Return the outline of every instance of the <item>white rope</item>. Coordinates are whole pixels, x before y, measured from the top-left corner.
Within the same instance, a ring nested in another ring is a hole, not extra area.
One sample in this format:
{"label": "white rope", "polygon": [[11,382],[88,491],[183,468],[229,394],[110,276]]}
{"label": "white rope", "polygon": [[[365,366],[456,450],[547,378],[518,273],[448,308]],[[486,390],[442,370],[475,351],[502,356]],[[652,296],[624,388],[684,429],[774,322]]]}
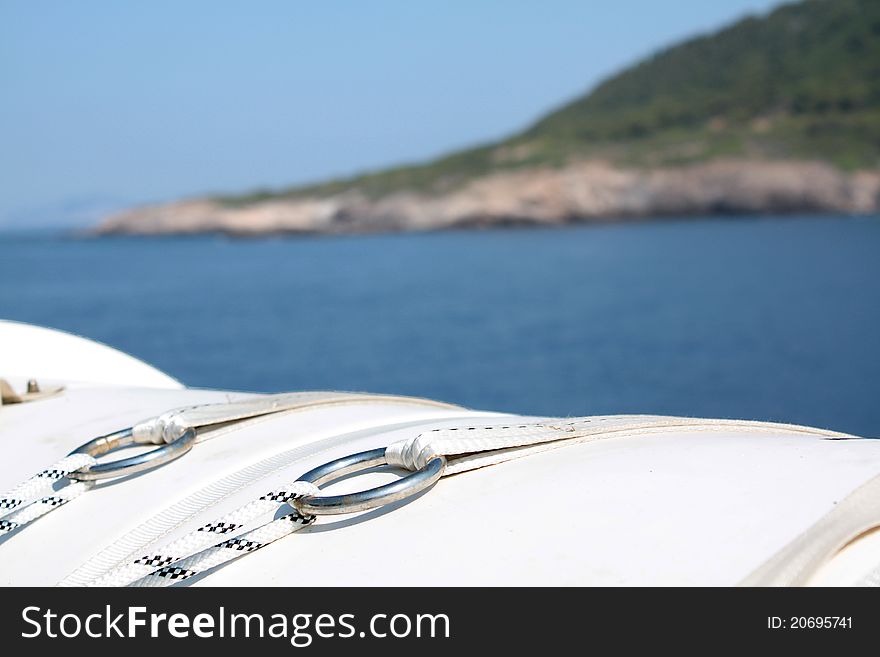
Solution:
{"label": "white rope", "polygon": [[[413,470],[421,469],[433,456],[442,455],[450,459],[444,476],[515,458],[531,453],[587,440],[638,435],[672,428],[688,431],[715,431],[719,429],[748,427],[753,430],[784,431],[830,438],[849,438],[844,434],[786,424],[648,416],[606,416],[542,421],[533,423],[447,428],[423,432],[410,439],[399,441],[386,448],[386,458],[390,464]],[[146,555],[117,567],[87,584],[91,586],[167,586],[193,577],[267,545],[311,523],[315,517],[304,517],[294,512],[245,531],[245,526],[259,517],[274,512],[298,497],[317,493],[317,487],[305,482],[295,482],[281,491],[273,491],[198,529]],[[222,542],[210,545],[215,533],[244,532]]]}
{"label": "white rope", "polygon": [[0,533],[9,533],[20,529],[74,499],[93,487],[94,482],[74,481],[50,495],[39,498],[28,505],[20,508],[0,520]]}
{"label": "white rope", "polygon": [[[314,521],[314,516],[302,516],[295,511],[240,535],[241,530],[254,520],[277,512],[294,500],[304,496],[317,494],[320,490],[309,482],[295,482],[280,489],[270,491],[259,498],[165,545],[150,553],[111,570],[85,585],[90,586],[128,586],[140,581],[142,586],[161,586],[175,583],[262,547]],[[217,535],[231,534],[232,538],[216,544]]]}
{"label": "white rope", "polygon": [[[205,404],[178,408],[132,426],[132,435],[139,444],[168,444],[180,438],[190,429],[208,429],[196,435],[196,444],[241,427],[243,421],[255,422],[276,413],[308,409],[321,405],[372,402],[386,402],[407,403],[447,408],[460,408],[446,403],[419,398],[361,393],[314,392],[256,395],[239,401]],[[94,481],[88,484],[80,482],[64,494],[59,493],[48,495],[58,481],[77,470],[95,465],[98,461],[88,454],[72,454],[29,478],[0,498],[0,534],[7,534],[17,530],[74,499],[94,486]],[[37,502],[35,508],[26,513],[20,512],[21,508]]]}
{"label": "white rope", "polygon": [[91,487],[91,483],[81,482],[71,482],[66,486],[56,491],[55,485],[65,479],[71,474],[85,467],[93,465],[97,462],[95,458],[86,454],[72,454],[32,476],[0,497],[0,534],[13,532],[77,497]]}
{"label": "white rope", "polygon": [[[235,472],[226,475],[193,493],[184,497],[165,509],[155,514],[130,531],[116,537],[97,553],[88,559],[57,584],[61,586],[68,587],[84,586],[118,566],[135,558],[179,527],[228,497],[307,458],[315,456],[344,444],[351,438],[349,433],[334,435],[286,450],[253,463]],[[376,426],[388,431],[423,425],[423,420],[410,421],[389,426],[386,421]]]}
{"label": "white rope", "polygon": [[255,529],[217,544],[171,565],[157,570],[131,584],[132,587],[160,587],[172,585],[226,564],[228,562],[260,549],[305,527],[314,522],[316,516],[303,516],[294,511]]}
{"label": "white rope", "polygon": [[190,495],[185,497],[166,509],[154,515],[134,529],[116,538],[57,584],[64,587],[84,586],[106,574],[148,548],[180,526],[231,495],[251,485],[256,481],[263,479],[304,458],[319,445],[309,445],[292,449],[254,463],[235,473],[228,475]]}

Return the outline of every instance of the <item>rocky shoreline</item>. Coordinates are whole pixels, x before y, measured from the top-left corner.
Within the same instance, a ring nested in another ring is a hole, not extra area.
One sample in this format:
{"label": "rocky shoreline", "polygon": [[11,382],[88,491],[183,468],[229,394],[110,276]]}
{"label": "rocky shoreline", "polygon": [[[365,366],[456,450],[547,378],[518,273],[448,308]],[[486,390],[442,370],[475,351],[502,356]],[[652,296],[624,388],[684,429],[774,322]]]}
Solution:
{"label": "rocky shoreline", "polygon": [[134,235],[194,234],[215,232],[244,236],[284,233],[333,234],[436,230],[518,224],[533,225],[558,225],[581,222],[696,215],[790,213],[831,213],[864,214],[880,212],[880,170],[845,173],[824,163],[812,161],[762,161],[730,159],[678,167],[627,169],[601,161],[582,161],[559,168],[542,167],[498,172],[478,178],[445,193],[397,192],[371,199],[354,187],[330,196],[307,195],[234,205],[207,198],[186,200],[132,209],[106,218],[92,232],[98,235],[126,234]]}

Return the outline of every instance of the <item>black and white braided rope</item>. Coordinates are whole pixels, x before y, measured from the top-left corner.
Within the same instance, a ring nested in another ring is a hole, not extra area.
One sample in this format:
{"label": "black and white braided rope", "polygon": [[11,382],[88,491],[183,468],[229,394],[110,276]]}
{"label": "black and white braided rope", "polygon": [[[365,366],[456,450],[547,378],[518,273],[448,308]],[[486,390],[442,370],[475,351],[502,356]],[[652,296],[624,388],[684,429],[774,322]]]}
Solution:
{"label": "black and white braided rope", "polygon": [[262,548],[288,535],[313,523],[316,516],[303,516],[296,512],[292,512],[234,538],[222,542],[154,571],[131,584],[134,587],[159,587],[168,586],[190,578],[201,573],[220,566],[244,555]]}
{"label": "black and white braided rope", "polygon": [[74,454],[66,457],[49,467],[37,473],[9,491],[0,496],[0,534],[9,533],[23,527],[72,500],[93,487],[94,482],[72,481],[62,488],[55,490],[56,484],[78,470],[93,465],[97,462],[95,458],[86,454]]}
{"label": "black and white braided rope", "polygon": [[278,490],[274,490],[218,519],[160,547],[151,553],[121,564],[87,584],[87,586],[149,586],[169,586],[261,548],[310,524],[315,520],[315,516],[304,516],[293,510],[277,518],[217,543],[217,536],[241,531],[261,518],[272,517],[285,508],[294,500],[318,492],[318,488],[307,482],[296,482]]}

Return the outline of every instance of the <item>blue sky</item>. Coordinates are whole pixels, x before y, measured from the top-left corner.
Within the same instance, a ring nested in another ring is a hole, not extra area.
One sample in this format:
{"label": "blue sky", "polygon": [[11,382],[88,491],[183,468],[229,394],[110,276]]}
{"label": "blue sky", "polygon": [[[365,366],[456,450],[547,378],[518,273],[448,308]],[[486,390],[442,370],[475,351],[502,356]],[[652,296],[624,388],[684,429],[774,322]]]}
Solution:
{"label": "blue sky", "polygon": [[218,191],[228,192],[311,181],[438,155],[446,151],[503,136],[529,124],[544,112],[583,92],[610,73],[669,43],[779,4],[774,0],[580,1],[341,1],[337,2],[152,0],[148,2],[0,0],[0,224],[51,223],[53,214]]}

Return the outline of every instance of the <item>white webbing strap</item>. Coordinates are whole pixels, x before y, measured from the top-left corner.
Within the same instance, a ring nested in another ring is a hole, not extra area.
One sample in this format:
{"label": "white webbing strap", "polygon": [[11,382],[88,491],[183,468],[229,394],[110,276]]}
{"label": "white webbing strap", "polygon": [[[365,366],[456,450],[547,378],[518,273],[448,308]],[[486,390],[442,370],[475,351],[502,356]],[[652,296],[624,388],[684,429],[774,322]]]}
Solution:
{"label": "white webbing strap", "polygon": [[[312,445],[300,446],[261,460],[226,476],[181,499],[171,506],[152,516],[135,528],[115,538],[107,546],[84,562],[79,567],[58,583],[59,586],[68,587],[86,586],[91,582],[104,577],[111,571],[136,558],[174,530],[207,510],[229,496],[263,479],[288,467],[305,457],[314,449],[320,449],[335,441],[330,439]],[[184,549],[177,555],[184,556]]]}
{"label": "white webbing strap", "polygon": [[[322,392],[301,392],[251,396],[242,400],[185,407],[176,409],[132,426],[132,435],[139,444],[167,444],[179,439],[190,429],[197,430],[196,444],[237,429],[247,420],[255,421],[277,413],[309,409],[322,405],[379,402],[407,403],[445,408],[460,408],[449,404],[420,398],[360,393]],[[54,484],[77,470],[96,464],[98,460],[87,454],[72,454],[34,475],[0,498],[0,534],[15,531],[65,504],[94,486],[95,482],[77,482],[51,495]],[[23,507],[34,504],[34,508],[25,511]]]}
{"label": "white webbing strap", "polygon": [[[242,400],[185,407],[173,410],[135,425],[131,430],[136,443],[168,444],[178,439],[189,429],[199,430],[195,443],[200,443],[234,429],[240,428],[245,420],[255,419],[283,412],[328,405],[371,402],[416,404],[444,408],[461,408],[445,403],[419,398],[399,396],[361,393],[327,392],[298,392],[255,396]],[[230,428],[225,426],[234,423]]]}
{"label": "white webbing strap", "polygon": [[[243,529],[255,520],[277,512],[292,501],[301,497],[318,493],[320,489],[308,482],[295,482],[280,489],[270,491],[259,498],[141,557],[112,569],[105,574],[87,583],[86,586],[166,586],[189,578],[260,548],[313,522],[315,516],[303,516],[292,510],[288,514],[242,533]],[[217,536],[227,534],[233,537],[218,543]]]}
{"label": "white webbing strap", "polygon": [[[134,528],[116,537],[98,552],[89,558],[57,584],[61,586],[72,587],[83,586],[99,578],[120,565],[133,560],[166,537],[172,532],[230,496],[253,485],[259,481],[293,466],[302,460],[344,444],[350,439],[347,431],[303,444],[262,459],[221,477],[193,493],[186,495],[170,506],[155,514]],[[402,429],[423,424],[422,420],[412,420],[389,426],[386,420],[375,426],[386,430]]]}
{"label": "white webbing strap", "polygon": [[[433,456],[442,455],[447,457],[445,476],[517,458],[540,451],[574,443],[661,430],[692,431],[718,430],[723,428],[780,431],[814,435],[832,439],[856,438],[848,434],[792,425],[762,422],[665,417],[608,416],[564,421],[546,421],[537,424],[439,429],[390,445],[385,451],[388,462],[410,470],[420,470]],[[741,584],[748,586],[802,586],[824,564],[849,542],[863,533],[880,526],[880,477],[876,477],[852,493],[815,525],[763,565]],[[880,568],[876,575],[869,574],[865,581],[880,584]]]}
{"label": "white webbing strap", "polygon": [[859,536],[880,526],[880,476],[876,476],[844,498],[829,512],[807,530],[782,549],[740,583],[741,586],[802,586],[846,545]]}
{"label": "white webbing strap", "polygon": [[781,431],[820,436],[826,438],[852,438],[846,434],[793,425],[752,421],[730,420],[711,420],[695,418],[652,416],[598,416],[587,418],[574,418],[563,420],[546,420],[534,423],[435,429],[406,440],[395,442],[386,448],[386,458],[390,464],[414,471],[422,468],[435,456],[447,456],[447,466],[444,476],[499,463],[556,447],[603,438],[672,429],[684,431],[714,431],[727,428],[766,431]]}
{"label": "white webbing strap", "polygon": [[[663,430],[707,431],[728,428],[790,432],[832,438],[848,438],[846,434],[790,425],[756,422],[648,416],[606,416],[601,417],[548,420],[531,423],[449,428],[432,430],[393,444],[385,450],[388,463],[412,470],[420,469],[435,455],[447,456],[449,464],[444,474],[452,474],[520,457],[538,451],[590,440],[638,435]],[[211,541],[219,528],[225,533],[242,532],[250,522],[280,508],[298,495],[313,494],[316,489],[310,484],[295,482],[281,491],[271,492],[201,528],[144,556],[118,566],[87,584],[98,586],[166,586],[185,580],[273,542],[310,523],[314,518],[291,513],[212,545]],[[66,584],[77,584],[69,578]]]}
{"label": "white webbing strap", "polygon": [[[724,428],[781,431],[815,435],[832,439],[855,438],[847,434],[793,425],[761,422],[664,417],[609,416],[562,421],[546,421],[537,424],[437,429],[391,445],[385,450],[388,462],[410,470],[419,470],[434,456],[442,455],[447,457],[445,476],[517,458],[540,451],[574,443],[661,430],[692,431],[718,430]],[[880,475],[852,493],[814,526],[772,558],[741,584],[748,586],[802,586],[824,564],[849,542],[863,533],[880,526]],[[864,580],[880,584],[880,568],[877,574],[869,574]]]}

